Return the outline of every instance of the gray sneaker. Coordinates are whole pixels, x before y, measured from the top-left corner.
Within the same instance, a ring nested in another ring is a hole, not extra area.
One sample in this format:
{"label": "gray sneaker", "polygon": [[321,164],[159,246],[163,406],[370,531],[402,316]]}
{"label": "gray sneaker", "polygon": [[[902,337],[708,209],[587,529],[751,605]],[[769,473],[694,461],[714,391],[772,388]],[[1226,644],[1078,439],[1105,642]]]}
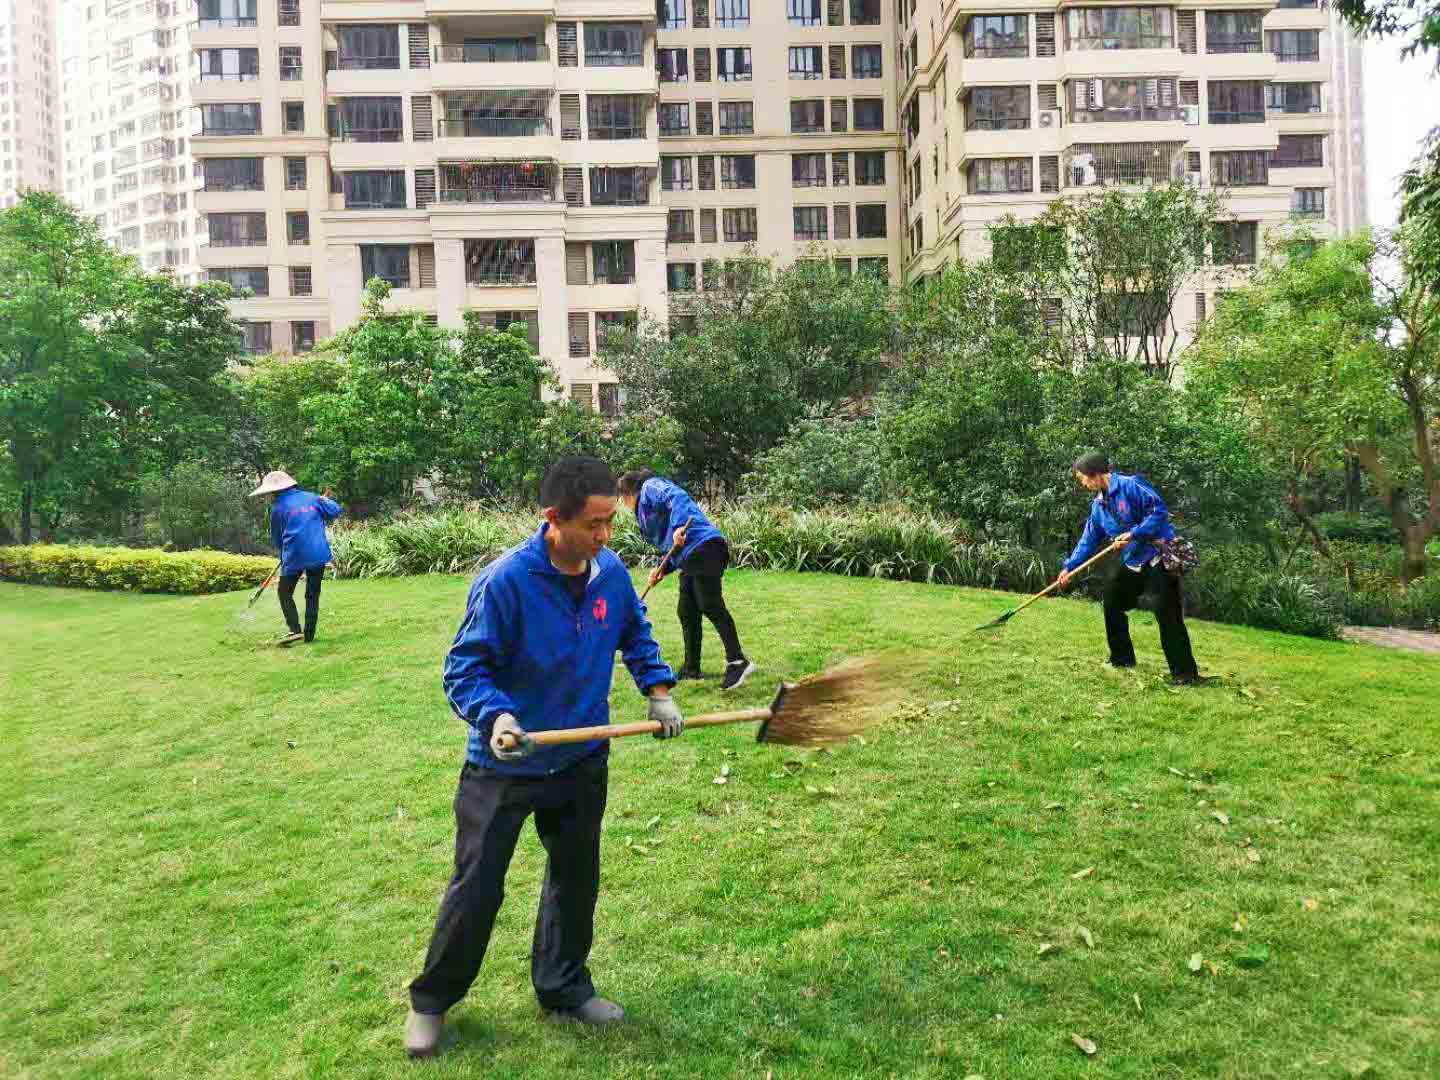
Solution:
{"label": "gray sneaker", "polygon": [[597,996],[593,996],[581,1005],[572,1009],[547,1010],[547,1018],[557,1022],[575,1022],[595,1026],[603,1026],[620,1022],[624,1019],[624,1009],[617,1004]]}
{"label": "gray sneaker", "polygon": [[422,1058],[434,1056],[439,1049],[445,1014],[432,1014],[418,1013],[412,1008],[408,1015],[405,1034],[405,1046],[407,1054],[413,1058]]}

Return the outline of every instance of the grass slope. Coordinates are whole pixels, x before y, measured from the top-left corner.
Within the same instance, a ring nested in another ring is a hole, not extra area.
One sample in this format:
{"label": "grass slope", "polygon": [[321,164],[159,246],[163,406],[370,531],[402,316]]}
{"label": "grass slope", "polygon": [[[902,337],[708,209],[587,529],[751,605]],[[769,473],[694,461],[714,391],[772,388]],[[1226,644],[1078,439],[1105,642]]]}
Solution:
{"label": "grass slope", "polygon": [[[1203,668],[1227,676],[1222,687],[1177,693],[1164,686],[1153,620],[1137,617],[1138,673],[1106,669],[1098,608],[1062,601],[1035,608],[993,636],[966,632],[1013,602],[1013,596],[866,580],[737,572],[729,589],[747,645],[765,673],[740,693],[744,705],[766,702],[777,677],[795,677],[842,655],[899,647],[909,667],[911,707],[859,743],[825,754],[755,746],[748,729],[697,731],[670,745],[643,738],[615,744],[594,972],[600,990],[625,1004],[633,1021],[619,1031],[577,1032],[540,1024],[528,984],[528,951],[542,852],[527,829],[485,970],[453,1018],[461,1040],[424,1075],[627,1077],[1299,1077],[1440,1075],[1440,907],[1439,662],[1422,656],[1197,623],[1192,629]],[[419,1076],[398,1051],[407,982],[417,970],[452,856],[451,802],[465,738],[439,693],[439,662],[462,612],[465,580],[428,578],[327,583],[320,643],[285,653],[263,645],[281,623],[269,599],[255,627],[235,621],[242,597],[167,598],[0,586],[0,732],[8,759],[0,791],[0,1075],[43,1077]],[[667,656],[679,648],[669,582],[655,612]],[[714,681],[682,694],[690,713],[720,705]],[[617,679],[617,717],[639,718],[640,699]],[[1093,1059],[1072,1045],[1072,1032],[1099,1044]]]}

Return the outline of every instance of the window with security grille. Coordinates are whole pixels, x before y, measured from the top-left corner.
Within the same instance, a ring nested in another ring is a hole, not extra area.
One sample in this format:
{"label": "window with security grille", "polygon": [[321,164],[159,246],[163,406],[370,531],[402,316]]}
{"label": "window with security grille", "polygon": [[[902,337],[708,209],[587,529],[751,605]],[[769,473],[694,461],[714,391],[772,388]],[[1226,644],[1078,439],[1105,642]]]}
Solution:
{"label": "window with security grille", "polygon": [[697,48],[694,52],[694,76],[696,82],[707,82],[711,81],[712,72],[711,67],[711,52],[709,48]]}
{"label": "window with security grille", "polygon": [[259,135],[261,128],[261,106],[257,103],[206,104],[200,106],[201,122],[201,134],[205,136],[224,136]]}
{"label": "window with security grille", "polygon": [[1065,185],[1080,187],[1166,183],[1182,177],[1185,172],[1185,143],[1181,141],[1128,143],[1072,144],[1065,152],[1064,170]]}
{"label": "window with security grille", "polygon": [[693,188],[692,159],[688,156],[673,156],[665,155],[660,158],[660,167],[662,190],[669,191],[687,191]]}
{"label": "window with security grille", "polygon": [[696,264],[692,262],[672,262],[667,264],[667,291],[671,293],[688,293],[696,291],[697,280],[696,273]]}
{"label": "window with security grille", "polygon": [[644,125],[645,99],[637,95],[589,95],[587,99],[587,137],[592,140],[640,139],[645,137]]}
{"label": "window with security grille", "polygon": [[303,211],[286,213],[287,229],[287,243],[292,246],[305,246],[309,244],[308,213]]}
{"label": "window with security grille", "polygon": [[816,133],[825,131],[825,105],[822,99],[792,101],[790,105],[791,133]]}
{"label": "window with security grille", "polygon": [[715,16],[715,23],[718,28],[725,29],[744,29],[749,27],[750,21],[750,0],[714,0]]}
{"label": "window with security grille", "polygon": [[210,246],[217,247],[265,246],[268,242],[266,215],[262,212],[231,212],[227,213],[210,213],[206,219]]}
{"label": "window with security grille", "polygon": [[879,44],[854,45],[851,51],[852,77],[856,79],[878,79],[883,77],[882,48]]}
{"label": "window with security grille", "polygon": [[1319,29],[1288,29],[1266,31],[1269,48],[1279,62],[1314,62],[1320,59]]}
{"label": "window with security grille", "polygon": [[[853,110],[854,130],[858,132],[867,131],[882,131],[884,127],[884,120],[883,99],[877,98],[856,98],[853,102]],[[913,100],[918,101],[918,97]]]}
{"label": "window with security grille", "polygon": [[825,186],[827,181],[826,158],[825,153],[807,153],[803,154],[792,154],[792,187],[814,187]]}
{"label": "window with security grille", "polygon": [[307,160],[303,157],[286,157],[284,161],[285,181],[286,190],[304,190],[307,185]]}
{"label": "window with security grille", "polygon": [[290,296],[309,296],[313,294],[312,268],[308,266],[293,266],[289,268]]}
{"label": "window with security grille", "polygon": [[629,284],[634,282],[636,269],[636,246],[633,240],[624,241],[592,241],[592,257],[594,265],[594,284]]}
{"label": "window with security grille", "polygon": [[695,103],[695,131],[697,135],[709,135],[714,134],[714,103],[709,101],[700,101]]}
{"label": "window with security grille", "polygon": [[1278,148],[1271,153],[1270,168],[1309,167],[1316,167],[1324,165],[1324,135],[1286,135],[1282,134],[1277,137]]}
{"label": "window with security grille", "polygon": [[258,81],[260,76],[259,59],[259,50],[255,48],[214,48],[197,50],[195,54],[198,60],[198,81]]}
{"label": "window with security grille", "polygon": [[403,115],[402,98],[395,97],[356,97],[341,99],[336,114],[338,129],[331,132],[333,138],[350,142],[400,142],[403,137]]}
{"label": "window with security grille", "polygon": [[1066,49],[1072,51],[1102,50],[1165,49],[1175,48],[1174,11],[1167,7],[1116,7],[1071,8],[1064,12],[1064,22]]}
{"label": "window with security grille", "polygon": [[887,237],[887,211],[884,203],[855,206],[855,231],[857,239],[882,239]]}
{"label": "window with security grille", "polygon": [[1258,247],[1258,222],[1220,222],[1212,226],[1212,254],[1216,263],[1222,265],[1252,265],[1257,261]]}
{"label": "window with security grille", "polygon": [[1254,150],[1242,151],[1232,150],[1228,151],[1212,151],[1210,155],[1211,183],[1216,186],[1266,186],[1269,182],[1269,150]]}
{"label": "window with security grille", "polygon": [[536,265],[535,242],[532,238],[505,238],[501,239],[471,239],[464,242],[464,256],[466,281],[472,285],[523,285],[534,284],[536,280]]}
{"label": "window with security grille", "polygon": [[217,192],[238,191],[260,191],[264,190],[263,175],[263,162],[261,158],[208,158],[203,161],[204,190]]}
{"label": "window with security grille", "polygon": [[682,102],[661,102],[657,108],[660,135],[665,136],[690,135],[690,104]]}
{"label": "window with security grille", "polygon": [[642,167],[591,167],[590,172],[590,205],[647,205],[651,172]]}
{"label": "window with security grille", "polygon": [[1314,217],[1322,217],[1325,213],[1325,188],[1296,188],[1292,191],[1291,212],[1295,216]]}
{"label": "window with security grille", "polygon": [[305,353],[314,350],[316,334],[314,321],[295,321],[291,323],[292,343],[292,351],[296,353]]}
{"label": "window with security grille", "polygon": [[837,187],[850,185],[849,153],[840,152],[831,154],[832,176],[832,185]]}
{"label": "window with security grille", "polygon": [[[601,416],[610,419],[618,418],[622,413],[624,392],[618,383],[601,383],[597,386],[599,401],[599,411]],[[597,313],[597,336],[603,341],[600,330],[599,318],[603,315],[613,313]]]}
{"label": "window with security grille", "polygon": [[804,27],[812,27],[822,25],[821,0],[786,0],[788,21],[791,26]]}
{"label": "window with security grille", "polygon": [[1264,81],[1210,80],[1207,85],[1208,121],[1215,124],[1265,123]]}
{"label": "window with security grille", "polygon": [[1028,15],[977,15],[971,17],[966,24],[964,38],[965,57],[970,58],[1010,58],[1025,57],[1029,56]]}
{"label": "window with security grille", "polygon": [[753,81],[752,52],[750,47],[721,47],[716,49],[716,81],[725,82]]}
{"label": "window with security grille", "polygon": [[754,119],[753,102],[721,102],[719,106],[720,135],[754,134]]}
{"label": "window with security grille", "polygon": [[[597,345],[604,346],[607,336],[617,333],[634,333],[638,326],[638,314],[634,311],[603,311],[595,313],[595,329]],[[602,413],[605,394],[605,389],[608,385],[614,388],[615,384],[601,384]]]}
{"label": "window with security grille", "polygon": [[408,288],[410,284],[410,249],[408,245],[371,245],[360,245],[361,263],[361,288],[372,279],[379,278],[396,288]]}
{"label": "window with security grille", "polygon": [[688,50],[681,48],[657,49],[657,65],[660,83],[682,83],[689,81]]}
{"label": "window with security grille", "polygon": [[279,51],[279,76],[282,81],[303,81],[302,47],[297,46],[280,46]]}
{"label": "window with security grille", "polygon": [[590,355],[590,316],[588,312],[571,312],[568,317],[569,357],[585,357]]}
{"label": "window with security grille", "polygon": [[667,216],[667,238],[668,242],[684,243],[693,242],[695,238],[694,210],[686,210],[670,209]]}
{"label": "window with security grille", "polygon": [[688,20],[686,0],[657,0],[657,16],[660,29],[669,30],[682,29],[686,27]]}
{"label": "window with security grille", "polygon": [[403,209],[407,207],[406,175],[403,170],[371,171],[349,171],[342,174],[346,209]]}
{"label": "window with security grille", "polygon": [[756,155],[723,155],[720,160],[720,176],[721,188],[727,190],[741,190],[754,189],[756,185]]}
{"label": "window with security grille", "polygon": [[978,87],[972,90],[965,104],[966,130],[1021,130],[1030,128],[1030,89],[1028,85],[1012,87]]}
{"label": "window with security grille", "polygon": [[1319,83],[1273,83],[1266,83],[1266,106],[1269,110],[1292,114],[1321,112],[1322,108],[1321,87]]}
{"label": "window with security grille", "polygon": [[793,210],[794,239],[798,241],[815,241],[828,239],[828,208],[824,206],[797,206]]}
{"label": "window with security grille", "polygon": [[278,0],[278,26],[300,26],[300,0]]}
{"label": "window with security grille", "polygon": [[228,285],[238,294],[244,296],[269,297],[269,270],[264,267],[236,267],[234,268],[213,268],[206,271],[207,280],[214,282],[222,282]]}
{"label": "window with security grille", "polygon": [[272,352],[272,325],[268,322],[243,322],[239,324],[242,331],[244,351],[251,355],[264,355]]}
{"label": "window with security grille", "polygon": [[758,214],[756,208],[725,208],[722,213],[723,235],[726,242],[739,243],[755,242],[758,238]]}
{"label": "window with security grille", "polygon": [[399,24],[365,24],[336,26],[335,33],[338,43],[338,70],[395,70],[400,68]]}
{"label": "window with security grille", "polygon": [[1206,41],[1206,52],[1212,54],[1259,53],[1263,50],[1262,33],[1262,22],[1264,15],[1263,10],[1206,10],[1205,15]]}
{"label": "window with security grille", "polygon": [[584,22],[584,61],[586,67],[637,67],[644,65],[644,36],[642,24],[637,23]]}
{"label": "window with security grille", "polygon": [[855,156],[855,182],[857,186],[868,185],[878,186],[886,184],[885,151],[856,151]]}
{"label": "window with security grille", "polygon": [[[495,90],[454,92],[444,95],[440,131],[443,136],[475,138],[536,137],[548,134],[553,130],[549,116],[551,91],[543,90]],[[561,98],[562,129],[568,125],[565,96]],[[568,132],[562,131],[564,137],[571,137]]]}
{"label": "window with security grille", "polygon": [[1124,78],[1073,79],[1067,85],[1070,123],[1123,122],[1182,119],[1176,80],[1168,78]]}
{"label": "window with security grille", "polygon": [[793,80],[817,80],[824,77],[822,47],[818,46],[790,46],[788,52],[789,59],[788,64],[789,78]]}

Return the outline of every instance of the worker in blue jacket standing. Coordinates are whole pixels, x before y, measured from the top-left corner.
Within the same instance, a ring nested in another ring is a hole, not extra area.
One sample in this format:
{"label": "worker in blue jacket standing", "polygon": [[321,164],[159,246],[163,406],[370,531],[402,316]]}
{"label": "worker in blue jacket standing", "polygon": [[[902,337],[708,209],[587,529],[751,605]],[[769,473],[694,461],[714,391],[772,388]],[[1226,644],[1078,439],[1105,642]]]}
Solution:
{"label": "worker in blue jacket standing", "polygon": [[[277,588],[278,598],[289,632],[276,643],[287,648],[301,641],[312,643],[316,634],[320,598],[325,569],[333,557],[325,527],[342,513],[342,507],[330,497],[302,490],[288,473],[279,470],[268,472],[251,496],[274,494],[269,525],[271,543],[280,553],[281,565]],[[305,578],[305,614],[303,631],[294,600],[294,591],[302,573]]]}
{"label": "worker in blue jacket standing", "polygon": [[[723,597],[723,575],[731,560],[728,542],[683,488],[645,468],[623,473],[619,486],[621,497],[636,517],[638,527],[648,542],[664,553],[678,547],[668,569],[678,569],[680,574],[677,612],[684,643],[684,659],[679,678],[701,679],[702,615],[711,621],[726,651],[726,666],[720,689],[725,692],[738,688],[757,668],[744,654],[734,622]],[[656,584],[668,570],[663,565],[652,572],[649,583]]]}
{"label": "worker in blue jacket standing", "polygon": [[663,739],[682,734],[684,721],[670,693],[676,678],[662,658],[630,576],[619,558],[608,548],[617,506],[615,478],[607,466],[595,458],[569,457],[552,464],[540,486],[545,521],[533,536],[483,569],[470,590],[467,611],[443,665],[443,685],[452,709],[472,727],[456,798],[455,870],[442,900],[422,972],[411,984],[405,1049],[414,1058],[438,1052],[445,1013],[464,997],[479,972],[503,894],[504,878],[523,825],[531,813],[548,856],[532,950],[531,981],[541,1007],[550,1018],[603,1026],[624,1019],[620,1006],[597,995],[588,966],[599,885],[601,828],[608,788],[608,740],[540,747],[528,733],[607,724],[615,653],[619,651]]}
{"label": "worker in blue jacket standing", "polygon": [[1105,454],[1089,453],[1076,460],[1072,471],[1083,488],[1096,493],[1083,534],[1058,577],[1062,587],[1069,584],[1071,573],[1108,543],[1125,542],[1121,564],[1104,593],[1103,608],[1111,665],[1118,668],[1134,668],[1136,660],[1127,614],[1147,594],[1153,599],[1162,645],[1174,685],[1193,685],[1205,681],[1198,673],[1183,615],[1183,601],[1179,577],[1163,568],[1155,543],[1173,540],[1176,535],[1164,500],[1146,481],[1136,476],[1113,472]]}

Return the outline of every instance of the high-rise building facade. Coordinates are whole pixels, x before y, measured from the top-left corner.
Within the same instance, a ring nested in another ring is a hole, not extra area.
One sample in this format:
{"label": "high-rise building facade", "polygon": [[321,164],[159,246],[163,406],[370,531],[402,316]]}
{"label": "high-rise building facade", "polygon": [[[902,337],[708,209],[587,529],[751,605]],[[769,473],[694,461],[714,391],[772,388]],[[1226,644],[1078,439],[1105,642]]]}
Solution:
{"label": "high-rise building facade", "polygon": [[188,38],[194,8],[185,0],[59,0],[61,93],[63,121],[60,130],[65,195],[96,221],[114,247],[135,257],[147,271],[168,270],[184,281],[197,280],[195,211],[188,143],[192,114],[189,101],[191,55]]}
{"label": "high-rise building facade", "polygon": [[22,192],[33,188],[49,190],[59,189],[61,170],[57,132],[59,128],[59,105],[57,90],[56,25],[47,0],[0,0],[0,207],[13,206]]}

